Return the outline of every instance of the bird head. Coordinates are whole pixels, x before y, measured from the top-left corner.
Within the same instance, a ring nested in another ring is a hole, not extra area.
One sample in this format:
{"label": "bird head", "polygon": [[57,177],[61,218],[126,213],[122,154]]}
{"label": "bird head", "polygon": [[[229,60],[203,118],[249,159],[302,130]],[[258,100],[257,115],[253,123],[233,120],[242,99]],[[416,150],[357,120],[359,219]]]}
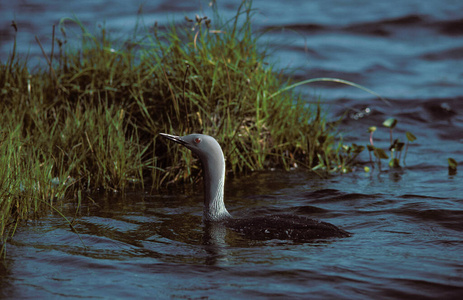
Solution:
{"label": "bird head", "polygon": [[223,161],[223,155],[222,150],[220,146],[216,140],[212,137],[207,135],[201,134],[191,134],[183,137],[162,133],[160,133],[161,136],[184,146],[189,149],[201,159],[201,161],[205,163],[219,159]]}

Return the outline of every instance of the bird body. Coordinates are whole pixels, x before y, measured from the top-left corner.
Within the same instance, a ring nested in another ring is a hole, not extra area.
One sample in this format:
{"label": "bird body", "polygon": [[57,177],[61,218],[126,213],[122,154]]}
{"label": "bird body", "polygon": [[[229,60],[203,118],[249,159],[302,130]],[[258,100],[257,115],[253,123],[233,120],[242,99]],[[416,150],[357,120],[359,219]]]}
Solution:
{"label": "bird body", "polygon": [[335,225],[301,216],[286,214],[279,214],[277,215],[272,215],[249,218],[237,219],[232,218],[225,221],[225,225],[231,229],[253,239],[260,240],[278,239],[283,240],[306,241],[336,237],[346,237],[350,235],[349,233],[336,227]]}
{"label": "bird body", "polygon": [[191,134],[183,137],[162,133],[161,136],[182,145],[186,147],[199,157],[203,167],[204,173],[204,185],[205,189],[204,200],[204,209],[203,220],[206,222],[221,222],[229,228],[253,239],[264,240],[271,239],[294,240],[303,241],[317,239],[323,239],[331,237],[345,237],[351,234],[329,223],[323,222],[305,217],[286,214],[237,219],[233,218],[228,212],[224,203],[225,161],[222,150],[218,142],[211,136],[200,134]]}

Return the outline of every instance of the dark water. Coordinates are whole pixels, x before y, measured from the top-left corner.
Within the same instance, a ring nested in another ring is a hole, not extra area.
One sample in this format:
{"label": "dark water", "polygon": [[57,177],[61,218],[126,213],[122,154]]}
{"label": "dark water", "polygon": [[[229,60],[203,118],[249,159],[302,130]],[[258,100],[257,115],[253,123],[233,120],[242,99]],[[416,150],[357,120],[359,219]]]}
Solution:
{"label": "dark water", "polygon": [[[394,134],[404,140],[405,131],[412,131],[418,138],[409,148],[405,169],[364,172],[361,167],[350,174],[323,179],[297,171],[256,173],[245,178],[226,181],[226,204],[233,215],[291,212],[331,222],[353,233],[353,237],[314,243],[262,242],[250,241],[230,232],[223,238],[207,239],[210,233],[201,226],[202,195],[185,191],[155,195],[136,193],[128,195],[102,195],[80,210],[77,228],[86,248],[59,216],[51,214],[33,225],[21,228],[10,245],[0,284],[0,295],[11,298],[260,298],[311,298],[315,299],[428,298],[461,299],[463,290],[463,171],[449,176],[446,158],[453,157],[462,165],[463,149],[463,2],[450,0],[404,1],[254,1],[256,29],[268,31],[261,42],[272,48],[271,58],[299,80],[322,76],[338,77],[364,85],[390,100],[390,106],[357,89],[333,84],[317,84],[300,90],[326,99],[330,117],[335,118],[349,111],[340,129],[347,143],[368,144],[368,126],[379,126],[375,136],[375,145],[386,147],[390,135],[380,124],[388,117],[396,117],[399,122]],[[14,17],[21,31],[18,40],[20,51],[40,61],[39,50],[34,42],[34,34],[44,41],[51,35],[51,24],[74,13],[86,24],[105,23],[114,32],[130,31],[134,26],[140,1],[35,1],[1,2],[0,7],[0,55],[3,60],[11,49],[11,21]],[[182,19],[185,13],[192,16],[202,8],[208,14],[207,2],[171,1],[144,1],[144,23],[167,23],[168,17]],[[224,17],[232,16],[237,6],[234,1],[222,1],[221,6]],[[368,154],[364,153],[360,159],[367,162]]]}

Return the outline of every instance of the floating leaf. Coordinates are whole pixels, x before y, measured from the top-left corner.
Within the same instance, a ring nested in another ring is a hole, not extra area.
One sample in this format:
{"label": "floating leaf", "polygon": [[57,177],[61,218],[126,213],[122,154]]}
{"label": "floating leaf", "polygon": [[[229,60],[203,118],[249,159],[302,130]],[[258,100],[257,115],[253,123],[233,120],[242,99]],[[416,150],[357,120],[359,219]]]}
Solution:
{"label": "floating leaf", "polygon": [[370,172],[370,169],[367,165],[366,167],[365,165],[364,170],[366,173]]}
{"label": "floating leaf", "polygon": [[373,151],[377,148],[371,145],[367,144],[367,148],[369,152]]}
{"label": "floating leaf", "polygon": [[347,152],[348,153],[353,153],[357,155],[362,152],[365,148],[364,146],[358,145],[354,143],[350,146],[342,145],[343,150]]}
{"label": "floating leaf", "polygon": [[448,169],[449,175],[455,175],[457,172],[457,166],[458,164],[455,159],[451,158],[448,158],[448,165],[449,163]]}
{"label": "floating leaf", "polygon": [[448,161],[449,167],[455,168],[456,169],[458,164],[455,159],[451,158],[448,158]]}
{"label": "floating leaf", "polygon": [[388,159],[389,157],[384,150],[379,148],[375,148],[374,150],[374,154],[377,158],[384,159]]}
{"label": "floating leaf", "polygon": [[396,139],[390,147],[389,150],[392,151],[392,150],[397,151],[402,151],[403,148],[405,144],[398,139]]}
{"label": "floating leaf", "polygon": [[411,142],[415,141],[417,139],[415,135],[414,135],[410,132],[407,131],[406,134],[407,140]]}
{"label": "floating leaf", "polygon": [[364,146],[360,145],[352,144],[353,152],[353,153],[358,154],[362,152],[365,148]]}
{"label": "floating leaf", "polygon": [[383,122],[383,126],[393,129],[396,125],[397,124],[397,120],[394,118],[390,118],[388,119]]}

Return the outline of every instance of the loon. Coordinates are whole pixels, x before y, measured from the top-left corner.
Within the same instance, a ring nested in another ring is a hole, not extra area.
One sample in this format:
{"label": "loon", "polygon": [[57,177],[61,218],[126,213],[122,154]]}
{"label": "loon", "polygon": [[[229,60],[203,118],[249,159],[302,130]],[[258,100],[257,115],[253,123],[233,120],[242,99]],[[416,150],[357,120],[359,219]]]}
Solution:
{"label": "loon", "polygon": [[202,134],[192,134],[182,137],[164,133],[160,133],[161,136],[186,147],[199,157],[203,167],[204,179],[204,203],[203,222],[221,223],[232,230],[242,234],[250,239],[261,240],[269,240],[273,239],[297,241],[307,241],[337,237],[349,237],[350,233],[329,223],[311,219],[307,217],[287,214],[281,214],[248,218],[233,218],[227,210],[224,203],[225,159],[221,148],[219,144],[213,137]]}

